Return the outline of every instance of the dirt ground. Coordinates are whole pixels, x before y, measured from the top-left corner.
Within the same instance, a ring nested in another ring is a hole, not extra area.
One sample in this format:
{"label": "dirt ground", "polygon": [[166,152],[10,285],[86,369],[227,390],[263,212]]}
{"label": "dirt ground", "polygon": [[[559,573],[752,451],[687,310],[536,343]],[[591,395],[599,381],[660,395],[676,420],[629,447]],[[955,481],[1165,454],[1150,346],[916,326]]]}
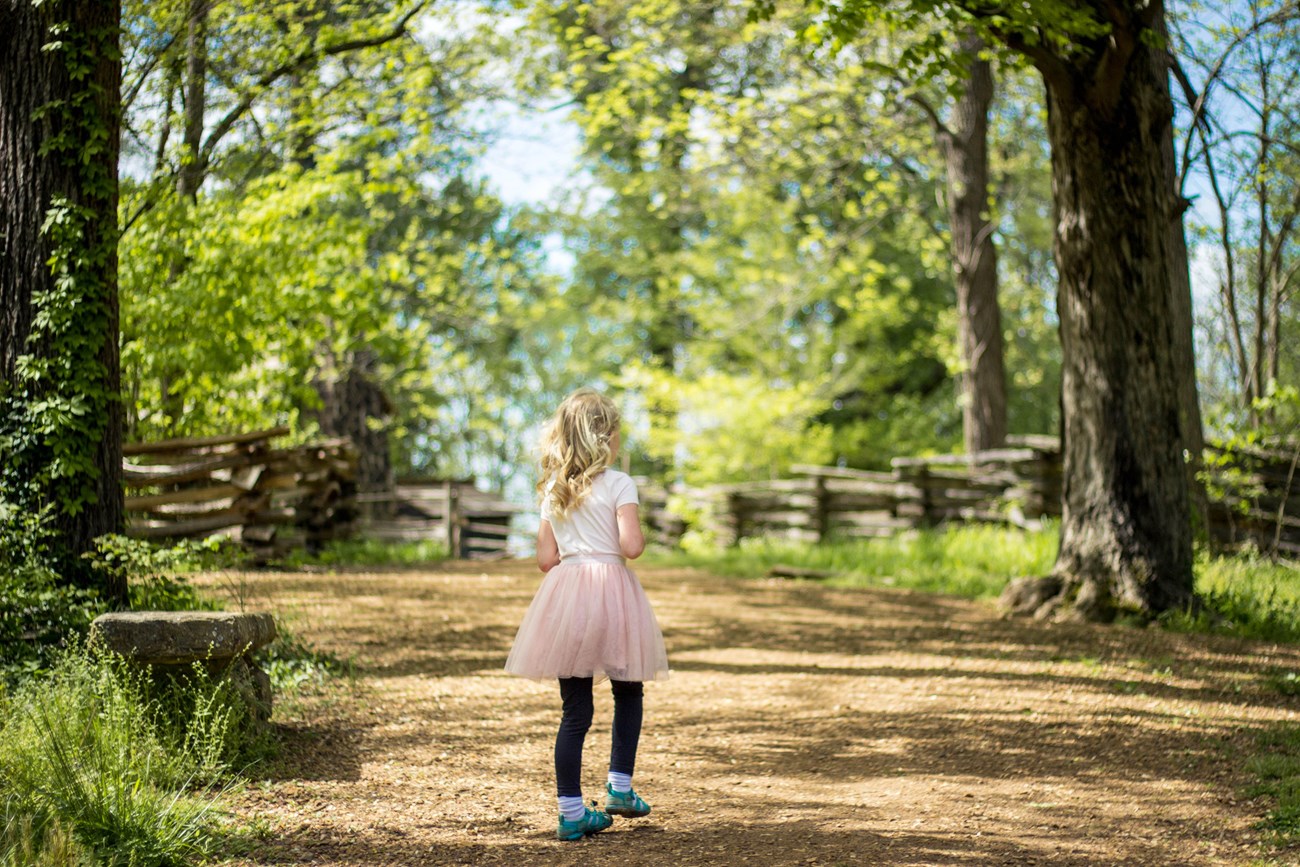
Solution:
{"label": "dirt ground", "polygon": [[[530,562],[456,563],[420,571],[349,573],[260,573],[209,578],[217,586],[235,588],[249,610],[271,610],[314,645],[356,661],[354,686],[295,701],[276,713],[286,744],[282,758],[235,799],[237,818],[263,828],[256,851],[228,865],[955,865],[1205,865],[1296,862],[1300,853],[1263,851],[1257,824],[1268,805],[1245,797],[1242,764],[1260,731],[1278,721],[1300,722],[1300,702],[1268,689],[1264,673],[1300,667],[1297,648],[1130,628],[1064,627],[1004,621],[988,605],[908,591],[832,589],[809,583],[741,581],[688,570],[638,568],[663,627],[673,670],[670,680],[650,685],[635,787],[655,808],[645,820],[616,819],[613,829],[576,844],[556,841],[552,746],[559,713],[557,686],[510,677],[501,669],[518,622],[541,577]],[[589,799],[603,791],[611,700],[600,688],[583,773]]]}

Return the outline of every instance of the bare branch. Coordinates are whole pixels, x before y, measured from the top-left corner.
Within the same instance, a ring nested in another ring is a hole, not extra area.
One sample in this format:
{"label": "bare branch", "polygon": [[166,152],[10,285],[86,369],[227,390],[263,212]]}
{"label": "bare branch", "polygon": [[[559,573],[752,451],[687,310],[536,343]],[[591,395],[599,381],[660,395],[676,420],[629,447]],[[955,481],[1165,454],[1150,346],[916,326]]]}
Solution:
{"label": "bare branch", "polygon": [[[1208,120],[1205,115],[1211,88],[1218,82],[1228,61],[1233,53],[1261,30],[1271,26],[1285,24],[1300,18],[1300,6],[1289,5],[1264,18],[1255,20],[1250,27],[1244,29],[1233,38],[1210,67],[1205,80],[1198,95],[1178,61],[1170,54],[1170,67],[1181,86],[1193,115],[1188,134],[1188,144],[1195,126],[1203,124],[1208,128]],[[1225,81],[1222,85],[1258,114],[1258,109],[1251,101]],[[1179,177],[1186,177],[1188,147],[1184,147],[1184,166]]]}

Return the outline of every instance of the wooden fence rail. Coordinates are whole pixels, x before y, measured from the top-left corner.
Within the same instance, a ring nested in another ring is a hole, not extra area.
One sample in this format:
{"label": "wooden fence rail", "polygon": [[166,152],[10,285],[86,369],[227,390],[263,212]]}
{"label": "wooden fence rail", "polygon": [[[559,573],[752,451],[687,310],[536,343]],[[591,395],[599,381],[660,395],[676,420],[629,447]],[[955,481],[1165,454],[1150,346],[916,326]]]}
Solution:
{"label": "wooden fence rail", "polygon": [[478,490],[471,480],[402,479],[391,491],[358,491],[356,481],[357,454],[349,439],[336,439],[285,448],[274,448],[270,442],[290,432],[284,427],[257,432],[126,445],[123,450],[129,535],[144,538],[193,538],[222,533],[242,543],[261,561],[278,557],[295,548],[316,549],[331,540],[355,535],[392,541],[438,540],[455,556],[479,558],[505,557],[512,515],[519,510],[495,496]]}
{"label": "wooden fence rail", "polygon": [[180,439],[124,445],[124,478],[127,489],[128,534],[143,538],[175,538],[200,537],[222,532],[241,542],[257,555],[270,558],[297,547],[313,547],[350,534],[356,514],[355,452],[347,439],[336,439],[286,448],[273,448],[269,442],[288,433],[287,427],[217,437]]}
{"label": "wooden fence rail", "polygon": [[1208,446],[1207,451],[1207,484],[1211,498],[1208,519],[1210,533],[1216,541],[1232,546],[1250,543],[1262,551],[1293,557],[1300,555],[1300,441],[1287,447],[1272,448]]}
{"label": "wooden fence rail", "polygon": [[[1062,464],[1058,441],[1045,437],[1012,437],[1012,447],[966,455],[894,459],[888,472],[805,465],[792,467],[793,478],[685,490],[644,486],[642,499],[652,539],[662,544],[674,544],[687,528],[681,509],[698,516],[699,527],[726,543],[757,536],[811,542],[834,538],[859,538],[890,535],[901,530],[958,522],[986,522],[1033,528],[1062,515]],[[1212,539],[1233,546],[1248,542],[1262,550],[1289,556],[1300,555],[1300,447],[1275,451],[1208,449],[1206,477],[1212,494],[1206,518]],[[670,496],[676,500],[676,509],[669,508]]]}
{"label": "wooden fence rail", "polygon": [[362,516],[357,531],[362,536],[393,541],[436,540],[444,543],[453,556],[472,559],[494,559],[507,556],[512,517],[521,509],[495,495],[479,490],[472,480],[418,479],[402,479],[392,491],[373,492],[360,495]]}

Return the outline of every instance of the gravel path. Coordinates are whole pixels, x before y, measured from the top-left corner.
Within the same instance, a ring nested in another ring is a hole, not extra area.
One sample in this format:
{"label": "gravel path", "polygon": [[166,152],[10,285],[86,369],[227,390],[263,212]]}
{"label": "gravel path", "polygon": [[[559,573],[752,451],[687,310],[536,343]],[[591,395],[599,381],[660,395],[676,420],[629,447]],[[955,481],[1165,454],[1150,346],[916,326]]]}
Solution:
{"label": "gravel path", "polygon": [[[511,638],[541,575],[528,563],[507,562],[376,573],[263,573],[213,577],[213,585],[236,590],[249,609],[273,609],[309,642],[357,662],[356,684],[300,700],[276,712],[287,746],[277,765],[235,799],[238,816],[265,828],[255,852],[228,865],[956,865],[1245,865],[1261,858],[1259,821],[1267,805],[1243,797],[1242,762],[1260,730],[1278,721],[1300,722],[1300,702],[1268,689],[1263,673],[1300,666],[1297,648],[1125,628],[1055,627],[1000,620],[986,604],[906,591],[829,589],[815,584],[743,581],[651,566],[638,569],[664,628],[674,675],[647,688],[646,717],[636,784],[655,812],[577,844],[556,842],[551,752],[559,705],[557,687],[513,678],[501,670]],[[600,688],[584,766],[589,798],[603,788],[611,701]],[[1300,852],[1267,855],[1289,864]]]}

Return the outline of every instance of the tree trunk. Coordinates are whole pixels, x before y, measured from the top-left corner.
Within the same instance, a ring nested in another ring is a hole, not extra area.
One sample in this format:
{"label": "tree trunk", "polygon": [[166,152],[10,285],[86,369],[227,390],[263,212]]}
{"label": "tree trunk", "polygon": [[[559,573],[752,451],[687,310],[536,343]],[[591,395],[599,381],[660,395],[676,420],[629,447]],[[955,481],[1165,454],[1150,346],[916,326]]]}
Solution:
{"label": "tree trunk", "polygon": [[939,142],[945,160],[953,262],[957,295],[959,341],[962,364],[961,383],[964,440],[967,453],[1003,446],[1007,432],[1007,410],[1002,327],[998,297],[997,258],[989,215],[988,114],[995,90],[990,63],[978,57],[985,44],[977,37],[970,34],[962,40],[961,51],[970,58],[970,69],[947,126],[939,132]]}
{"label": "tree trunk", "polygon": [[[1178,394],[1180,431],[1186,455],[1184,463],[1189,487],[1190,507],[1194,515],[1193,530],[1207,531],[1206,521],[1208,502],[1199,475],[1203,465],[1204,439],[1196,369],[1193,307],[1188,250],[1183,218],[1189,203],[1178,186],[1178,171],[1172,124],[1166,124],[1161,136],[1161,155],[1170,192],[1172,205],[1168,227],[1169,239],[1172,328],[1175,358],[1178,369],[1176,389]],[[1168,65],[1166,59],[1158,53],[1153,52],[1150,59],[1156,66],[1155,74],[1161,81],[1167,81]],[[1167,28],[1162,26],[1161,35],[1168,39]]]}
{"label": "tree trunk", "polygon": [[207,40],[207,18],[210,0],[191,0],[187,21],[184,99],[185,116],[182,159],[177,176],[177,193],[191,204],[196,198],[206,172],[202,154],[202,137],[206,112]]}
{"label": "tree trunk", "polygon": [[[47,507],[63,544],[64,576],[70,580],[94,580],[79,555],[91,548],[95,537],[122,529],[121,451],[122,417],[118,347],[117,252],[118,158],[120,110],[119,0],[62,0],[37,4],[27,0],[0,0],[0,153],[0,350],[0,497],[32,512]],[[119,601],[126,597],[123,583],[100,577],[100,589]]]}
{"label": "tree trunk", "polygon": [[345,370],[315,384],[323,404],[317,414],[322,434],[329,436],[350,438],[358,454],[357,486],[359,490],[366,492],[392,491],[395,483],[391,460],[388,431],[394,407],[376,379],[377,355],[371,350],[358,350]]}
{"label": "tree trunk", "polygon": [[1060,275],[1058,306],[1063,356],[1062,391],[1064,470],[1064,507],[1059,554],[1052,575],[1020,600],[1014,598],[1024,587],[1009,586],[1006,600],[1019,610],[1033,608],[1035,615],[1105,620],[1125,611],[1148,615],[1189,603],[1192,597],[1192,539],[1178,385],[1181,367],[1176,345],[1170,223],[1178,206],[1167,178],[1161,143],[1173,114],[1166,76],[1139,33],[1129,32],[1109,43],[1132,46],[1121,73],[1111,78],[1082,64],[1046,77],[1057,226],[1054,250]]}
{"label": "tree trunk", "polygon": [[1176,384],[1180,408],[1179,418],[1184,446],[1191,459],[1189,463],[1199,465],[1204,442],[1196,374],[1193,310],[1189,268],[1189,258],[1182,214],[1185,201],[1180,191],[1173,187],[1175,173],[1172,126],[1162,142],[1162,151],[1167,162],[1172,197],[1176,204],[1168,225],[1170,260],[1171,306],[1173,347],[1178,369]]}
{"label": "tree trunk", "polygon": [[[190,0],[186,21],[186,31],[184,73],[180,89],[184,111],[180,160],[176,175],[176,192],[182,208],[191,208],[196,204],[198,193],[207,171],[202,158],[202,139],[206,109],[206,80],[208,64],[207,37],[207,17],[211,0]],[[183,392],[173,387],[176,382],[183,379],[183,371],[172,366],[161,373],[159,387],[165,429],[170,436],[182,434],[181,424],[186,414]],[[171,281],[176,282],[185,274],[189,259],[181,246],[172,252],[169,273]]]}
{"label": "tree trunk", "polygon": [[1170,253],[1171,321],[1174,357],[1177,368],[1176,391],[1178,399],[1180,432],[1185,455],[1183,463],[1188,485],[1190,517],[1194,532],[1208,533],[1208,500],[1200,475],[1204,462],[1204,439],[1197,378],[1194,342],[1194,324],[1188,253],[1182,216],[1184,199],[1180,191],[1173,186],[1175,173],[1172,125],[1161,148],[1167,163],[1172,195],[1177,204],[1168,226]]}

